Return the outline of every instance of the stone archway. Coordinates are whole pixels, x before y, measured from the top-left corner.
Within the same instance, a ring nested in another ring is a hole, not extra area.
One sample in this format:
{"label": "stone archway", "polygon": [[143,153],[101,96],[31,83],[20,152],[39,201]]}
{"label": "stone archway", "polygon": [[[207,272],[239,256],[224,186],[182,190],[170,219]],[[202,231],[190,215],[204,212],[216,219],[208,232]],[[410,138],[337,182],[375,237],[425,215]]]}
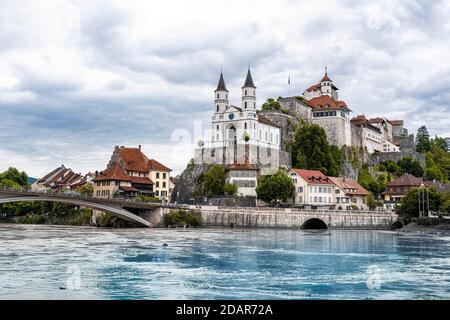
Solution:
{"label": "stone archway", "polygon": [[397,230],[403,228],[403,223],[400,221],[394,221],[396,222],[392,223],[391,228],[391,230]]}
{"label": "stone archway", "polygon": [[312,218],[307,220],[302,224],[301,229],[328,229],[328,228],[325,222],[322,220],[318,218]]}

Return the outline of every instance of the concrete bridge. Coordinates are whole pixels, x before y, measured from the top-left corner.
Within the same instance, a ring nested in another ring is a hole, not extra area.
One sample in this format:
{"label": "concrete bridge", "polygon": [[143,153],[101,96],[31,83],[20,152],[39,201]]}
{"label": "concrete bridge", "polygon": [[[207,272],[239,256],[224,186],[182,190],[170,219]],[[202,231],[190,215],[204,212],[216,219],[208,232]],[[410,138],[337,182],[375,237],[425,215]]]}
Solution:
{"label": "concrete bridge", "polygon": [[77,195],[58,193],[53,193],[33,192],[26,190],[17,190],[5,188],[0,188],[0,204],[6,203],[28,201],[45,201],[71,204],[85,207],[109,213],[122,219],[136,224],[140,226],[153,227],[154,225],[155,215],[159,216],[155,221],[159,223],[164,213],[164,206],[160,203],[153,203],[134,201],[123,199],[111,199],[97,198]]}

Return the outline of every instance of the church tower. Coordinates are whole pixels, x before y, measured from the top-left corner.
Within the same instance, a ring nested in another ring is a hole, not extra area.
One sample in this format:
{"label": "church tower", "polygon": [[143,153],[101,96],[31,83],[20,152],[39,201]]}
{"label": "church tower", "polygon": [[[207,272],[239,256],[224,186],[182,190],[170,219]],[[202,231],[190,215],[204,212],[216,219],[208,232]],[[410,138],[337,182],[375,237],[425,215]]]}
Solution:
{"label": "church tower", "polygon": [[248,70],[245,82],[242,88],[242,103],[241,107],[244,111],[247,110],[255,111],[256,109],[256,87],[254,84],[250,70],[250,68],[248,68]]}
{"label": "church tower", "polygon": [[214,92],[215,92],[214,108],[214,112],[215,114],[219,113],[223,113],[227,109],[229,104],[228,91],[226,87],[222,72],[221,70],[221,72],[217,88]]}

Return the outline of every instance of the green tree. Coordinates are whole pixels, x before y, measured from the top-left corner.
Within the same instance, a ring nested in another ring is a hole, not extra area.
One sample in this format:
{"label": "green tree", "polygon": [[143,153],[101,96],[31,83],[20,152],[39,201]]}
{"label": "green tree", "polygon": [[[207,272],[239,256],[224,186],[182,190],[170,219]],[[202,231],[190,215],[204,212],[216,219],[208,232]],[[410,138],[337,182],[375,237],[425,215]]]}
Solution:
{"label": "green tree", "polygon": [[384,175],[380,175],[377,180],[371,175],[368,169],[367,165],[366,165],[361,168],[361,169],[358,176],[358,183],[362,186],[367,190],[371,192],[375,197],[379,198],[380,194],[384,191],[387,183],[387,177]]}
{"label": "green tree", "polygon": [[261,106],[261,109],[265,111],[279,111],[285,114],[288,114],[289,112],[290,111],[282,107],[280,103],[272,98],[268,98],[265,103]]}
{"label": "green tree", "polygon": [[422,177],[424,173],[424,171],[421,165],[420,166],[420,162],[408,156],[409,157],[405,157],[397,162],[397,163],[402,169],[404,173],[408,173],[413,175],[417,177]]}
{"label": "green tree", "polygon": [[384,202],[376,200],[373,194],[371,192],[367,197],[367,206],[372,210],[376,208],[376,207],[380,207],[384,204],[382,203]]}
{"label": "green tree", "polygon": [[228,195],[236,195],[238,191],[238,189],[237,185],[231,184],[225,184],[224,189],[224,193]]}
{"label": "green tree", "polygon": [[444,213],[442,214],[450,215],[450,192],[446,192],[441,194],[441,203],[440,212]]}
{"label": "green tree", "polygon": [[442,181],[444,177],[444,175],[439,167],[435,163],[431,152],[428,152],[426,158],[426,163],[427,167],[425,170],[424,175],[424,179],[427,181],[437,180],[438,181]]}
{"label": "green tree", "polygon": [[434,139],[431,140],[431,151],[434,151],[432,152],[439,150],[446,152],[450,151],[449,150],[449,146],[446,140],[446,139],[439,137],[436,135]]}
{"label": "green tree", "polygon": [[295,195],[295,187],[291,179],[283,170],[279,169],[274,175],[267,175],[261,176],[258,180],[258,184],[256,188],[257,197],[261,200],[268,203],[273,204],[284,202],[291,198]]}
{"label": "green tree", "polygon": [[7,180],[9,180],[9,185],[12,181],[13,182],[22,187],[27,187],[28,185],[28,176],[24,171],[20,172],[15,168],[11,167],[10,168],[2,173],[0,173],[0,184],[5,184],[7,183],[2,181]]}
{"label": "green tree", "polygon": [[426,126],[421,126],[418,130],[415,141],[416,145],[416,148],[417,152],[427,152],[431,150],[431,143],[429,134],[427,129]]}
{"label": "green tree", "polygon": [[83,185],[76,188],[76,192],[77,192],[82,195],[89,196],[93,196],[94,188],[92,184],[91,183],[87,183]]}
{"label": "green tree", "polygon": [[226,184],[226,172],[224,167],[220,165],[214,165],[206,172],[203,178],[203,190],[205,194],[209,196],[222,195],[224,194],[224,188]]}
{"label": "green tree", "polygon": [[403,197],[400,205],[397,209],[397,213],[402,216],[417,217],[419,216],[419,191],[420,193],[420,202],[421,210],[423,210],[424,198],[425,200],[425,211],[429,210],[428,209],[428,204],[430,211],[438,212],[441,205],[442,200],[440,195],[435,188],[428,188],[428,194],[425,188],[414,188],[409,190],[407,194]]}
{"label": "green tree", "polygon": [[435,149],[437,150],[433,150],[430,154],[434,163],[440,170],[442,174],[442,181],[447,183],[450,179],[450,152],[442,150],[443,149]]}
{"label": "green tree", "polygon": [[386,160],[378,165],[379,170],[382,171],[386,171],[397,177],[403,175],[403,170],[398,164],[391,160]]}
{"label": "green tree", "polygon": [[338,176],[340,172],[340,166],[342,163],[342,152],[337,148],[329,146],[326,135],[325,130],[319,126],[314,124],[313,125],[305,124],[296,129],[294,141],[292,148],[292,157],[294,167],[299,168],[313,170],[319,170],[330,176]]}

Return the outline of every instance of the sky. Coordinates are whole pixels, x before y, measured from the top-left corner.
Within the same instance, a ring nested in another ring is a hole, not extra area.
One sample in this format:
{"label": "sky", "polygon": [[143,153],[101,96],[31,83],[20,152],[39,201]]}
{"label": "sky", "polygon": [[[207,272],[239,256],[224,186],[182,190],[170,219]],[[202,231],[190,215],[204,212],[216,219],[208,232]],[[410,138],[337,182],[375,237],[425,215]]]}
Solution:
{"label": "sky", "polygon": [[300,95],[308,87],[320,81],[327,65],[329,75],[339,89],[339,96],[353,111],[353,116],[364,113],[367,117],[382,116],[392,120],[403,119],[410,132],[415,133],[420,126],[426,125],[431,135],[450,136],[450,1],[363,1],[349,0],[312,2],[308,1],[194,1],[74,1],[21,1],[0,0],[0,172],[12,166],[25,171],[31,176],[40,177],[62,164],[78,172],[85,173],[104,169],[116,145],[134,147],[141,145],[145,154],[171,167],[175,176],[185,168],[204,129],[209,129],[213,109],[214,92],[222,68],[232,104],[239,106],[242,85],[249,65],[257,88],[257,106],[270,97],[287,96],[289,92],[287,81],[290,75],[292,95]]}

